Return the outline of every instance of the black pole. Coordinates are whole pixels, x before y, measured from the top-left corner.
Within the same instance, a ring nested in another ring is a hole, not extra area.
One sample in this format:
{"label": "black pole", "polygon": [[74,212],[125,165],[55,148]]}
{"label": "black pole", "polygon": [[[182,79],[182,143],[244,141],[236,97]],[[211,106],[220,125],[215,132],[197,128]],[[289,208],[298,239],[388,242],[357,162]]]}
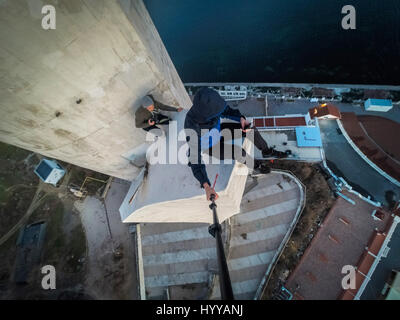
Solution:
{"label": "black pole", "polygon": [[217,257],[219,273],[219,279],[221,296],[222,300],[234,300],[233,292],[228,268],[223,245],[221,234],[221,226],[219,222],[216,210],[217,205],[215,203],[215,196],[212,194],[211,199],[212,202],[209,207],[213,212],[213,218],[214,224],[209,227],[209,232],[216,240],[216,245]]}

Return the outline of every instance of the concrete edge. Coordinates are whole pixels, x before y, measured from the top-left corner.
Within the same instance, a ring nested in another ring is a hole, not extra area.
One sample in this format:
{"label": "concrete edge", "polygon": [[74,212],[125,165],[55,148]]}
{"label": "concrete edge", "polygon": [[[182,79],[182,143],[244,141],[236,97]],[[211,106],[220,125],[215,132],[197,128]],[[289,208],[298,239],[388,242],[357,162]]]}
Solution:
{"label": "concrete edge", "polygon": [[284,250],[284,248],[287,244],[299,220],[300,216],[304,209],[306,202],[306,187],[292,172],[284,170],[275,170],[270,171],[285,175],[291,178],[298,186],[300,190],[300,202],[296,212],[295,217],[290,225],[289,229],[281,243],[277,251],[268,267],[264,276],[260,283],[253,300],[260,300],[269,282],[272,272],[275,268],[276,264]]}
{"label": "concrete edge", "polygon": [[340,120],[336,119],[337,123],[345,138],[351,146],[361,158],[380,174],[392,183],[399,187],[400,187],[400,182],[386,173],[386,172],[381,169],[366,156],[364,154],[355,144],[345,130]]}
{"label": "concrete edge", "polygon": [[137,275],[138,281],[139,279],[138,288],[138,292],[140,300],[146,300],[146,294],[144,276],[144,268],[142,252],[140,224],[133,224],[132,227],[131,234],[134,234],[134,244],[136,256]]}

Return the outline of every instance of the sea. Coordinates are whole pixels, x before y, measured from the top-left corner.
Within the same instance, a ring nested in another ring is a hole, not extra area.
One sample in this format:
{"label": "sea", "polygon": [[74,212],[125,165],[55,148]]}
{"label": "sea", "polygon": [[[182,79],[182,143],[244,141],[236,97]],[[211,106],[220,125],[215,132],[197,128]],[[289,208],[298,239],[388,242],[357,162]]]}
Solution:
{"label": "sea", "polygon": [[[186,83],[197,82],[286,83],[362,84],[373,85],[400,85],[400,0],[143,0],[172,60],[181,78]],[[355,8],[355,29],[343,29],[341,20],[347,15],[342,13],[342,8],[349,4]]]}

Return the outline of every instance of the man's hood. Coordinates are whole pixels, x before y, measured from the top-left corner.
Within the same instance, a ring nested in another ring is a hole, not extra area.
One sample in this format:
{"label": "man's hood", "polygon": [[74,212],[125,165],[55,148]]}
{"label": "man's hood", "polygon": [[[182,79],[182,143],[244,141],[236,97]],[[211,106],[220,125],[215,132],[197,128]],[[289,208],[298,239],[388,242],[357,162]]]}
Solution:
{"label": "man's hood", "polygon": [[193,105],[189,111],[188,114],[191,118],[199,123],[206,123],[217,116],[222,113],[226,106],[225,100],[221,97],[217,91],[209,88],[202,88],[196,92],[193,101]]}

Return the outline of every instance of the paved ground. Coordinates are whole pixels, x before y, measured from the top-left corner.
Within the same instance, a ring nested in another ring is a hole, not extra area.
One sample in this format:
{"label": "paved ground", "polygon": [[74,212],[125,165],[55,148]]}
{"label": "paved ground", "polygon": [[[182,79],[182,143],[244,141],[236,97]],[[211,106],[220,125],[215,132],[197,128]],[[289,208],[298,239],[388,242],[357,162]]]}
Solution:
{"label": "paved ground", "polygon": [[264,97],[259,99],[252,97],[242,101],[233,102],[229,102],[227,103],[233,107],[238,107],[241,113],[245,116],[253,117],[258,116],[264,116],[265,114],[265,99]]}
{"label": "paved ground", "polygon": [[354,151],[342,134],[337,133],[338,128],[336,121],[326,120],[321,120],[320,127],[324,149],[328,165],[336,174],[345,178],[350,185],[364,195],[370,195],[375,199],[383,204],[387,204],[385,196],[388,191],[393,191],[400,198],[400,188],[397,187],[381,175],[369,165]]}
{"label": "paved ground", "polygon": [[[228,264],[233,285],[234,294],[237,299],[252,299],[274,255],[289,227],[300,204],[300,192],[296,183],[278,173],[274,173],[259,179],[258,184],[246,194],[242,200],[241,212],[232,219]],[[171,299],[207,299],[213,276],[217,271],[215,241],[208,233],[208,225],[202,224],[141,224],[141,234],[146,291],[148,299],[158,299],[166,297],[166,290],[168,286]],[[217,289],[213,293],[212,298],[218,298],[219,293]]]}
{"label": "paved ground", "polygon": [[[228,262],[235,299],[253,299],[258,288],[272,260],[285,236],[290,230],[290,225],[294,219],[300,203],[300,191],[298,185],[291,179],[278,173],[272,173],[257,179],[258,185],[243,195],[241,206],[241,212],[232,218],[232,231]],[[212,298],[220,298],[218,287]],[[253,180],[249,179],[249,184]]]}
{"label": "paved ground", "polygon": [[[274,115],[297,114],[302,114],[307,113],[309,109],[316,105],[316,103],[312,103],[307,99],[303,99],[297,100],[297,99],[293,102],[286,102],[288,101],[281,102],[280,99],[270,98],[269,96],[268,101],[268,115]],[[363,106],[349,104],[337,102],[331,102],[336,106],[343,112],[354,112],[358,115],[371,115],[378,116],[390,119],[400,123],[400,106],[396,105],[388,112],[375,112],[365,111]]]}
{"label": "paved ground", "polygon": [[343,276],[341,272],[343,266],[348,265],[357,266],[358,262],[366,247],[375,229],[384,230],[390,218],[390,214],[386,213],[383,221],[373,219],[372,214],[375,207],[344,190],[344,194],[355,202],[355,205],[339,197],[328,215],[325,219],[310,245],[304,254],[299,264],[290,276],[285,286],[300,299],[313,300],[333,300],[338,298],[342,291],[341,283]]}
{"label": "paved ground", "polygon": [[399,252],[400,244],[400,228],[397,227],[388,245],[390,249],[387,257],[382,259],[379,263],[363,293],[360,300],[371,300],[378,299],[384,286],[384,284],[387,280],[389,276],[392,269],[400,270],[400,256]]}
{"label": "paved ground", "polygon": [[[81,219],[85,230],[88,246],[88,263],[89,269],[87,278],[85,280],[85,286],[92,297],[96,299],[138,299],[137,283],[136,276],[136,262],[133,238],[128,229],[128,225],[121,222],[119,212],[119,207],[125,195],[129,188],[129,183],[118,179],[114,179],[108,192],[105,201],[106,207],[99,198],[87,196],[83,202],[76,202],[75,206],[81,214]],[[115,259],[114,252],[117,248],[122,254],[122,259]],[[108,227],[108,221],[110,225],[110,231]]]}

